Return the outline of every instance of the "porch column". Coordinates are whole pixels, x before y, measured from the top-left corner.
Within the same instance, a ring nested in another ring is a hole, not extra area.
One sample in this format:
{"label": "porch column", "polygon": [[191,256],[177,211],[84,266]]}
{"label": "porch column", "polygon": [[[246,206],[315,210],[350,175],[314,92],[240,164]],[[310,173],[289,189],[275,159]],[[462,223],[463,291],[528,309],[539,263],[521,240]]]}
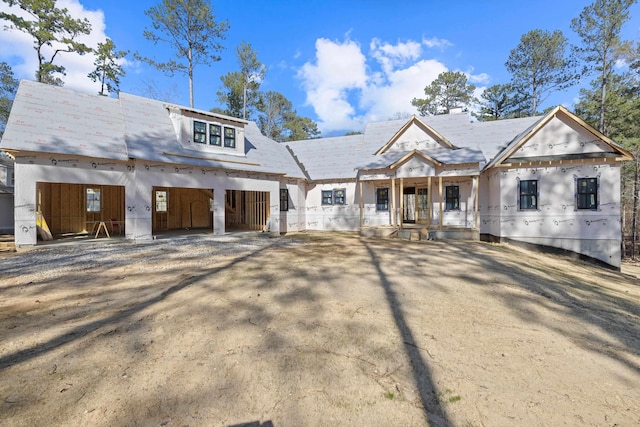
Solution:
{"label": "porch column", "polygon": [[440,214],[439,223],[439,229],[442,229],[443,225],[443,191],[442,180],[442,176],[439,176],[439,216]]}
{"label": "porch column", "polygon": [[362,228],[364,224],[364,211],[363,190],[363,182],[359,180],[359,193],[360,201],[359,205],[360,209],[360,228]]}
{"label": "porch column", "polygon": [[474,222],[476,231],[477,230],[479,230],[479,226],[478,222],[479,218],[478,212],[479,190],[478,185],[479,187],[479,181],[478,176],[474,176],[473,180],[475,195],[474,217]]}
{"label": "porch column", "polygon": [[396,209],[395,187],[395,178],[392,178],[391,183],[391,191],[392,211],[392,226],[395,227],[397,226],[396,217],[397,214]]}
{"label": "porch column", "polygon": [[432,221],[432,205],[431,201],[432,197],[431,187],[432,181],[432,177],[430,176],[428,177],[427,192],[427,211],[428,215],[427,220],[427,225],[428,229],[431,225]]}
{"label": "porch column", "polygon": [[403,178],[400,178],[399,201],[400,205],[399,216],[399,224],[401,229],[403,228],[404,208],[403,193],[404,195]]}

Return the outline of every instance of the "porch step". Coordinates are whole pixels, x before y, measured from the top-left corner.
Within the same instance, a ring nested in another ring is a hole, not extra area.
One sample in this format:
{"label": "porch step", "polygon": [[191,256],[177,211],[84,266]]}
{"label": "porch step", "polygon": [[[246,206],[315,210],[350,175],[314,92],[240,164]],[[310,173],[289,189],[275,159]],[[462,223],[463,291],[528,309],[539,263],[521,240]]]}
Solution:
{"label": "porch step", "polygon": [[429,240],[429,232],[427,228],[423,228],[421,229],[401,229],[397,230],[397,237],[403,239],[412,241]]}

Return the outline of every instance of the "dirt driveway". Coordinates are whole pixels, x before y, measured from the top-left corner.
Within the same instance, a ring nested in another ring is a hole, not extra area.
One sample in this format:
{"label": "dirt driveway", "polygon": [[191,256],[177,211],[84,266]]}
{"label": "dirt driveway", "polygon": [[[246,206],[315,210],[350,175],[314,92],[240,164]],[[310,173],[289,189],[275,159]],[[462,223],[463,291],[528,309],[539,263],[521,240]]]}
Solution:
{"label": "dirt driveway", "polygon": [[640,426],[640,281],[634,276],[559,257],[539,254],[508,246],[473,242],[417,242],[364,239],[348,233],[302,233],[273,239],[261,235],[195,236],[139,244],[102,242],[54,246],[0,257],[0,425],[119,426],[165,426],[430,425],[487,426],[575,425]]}

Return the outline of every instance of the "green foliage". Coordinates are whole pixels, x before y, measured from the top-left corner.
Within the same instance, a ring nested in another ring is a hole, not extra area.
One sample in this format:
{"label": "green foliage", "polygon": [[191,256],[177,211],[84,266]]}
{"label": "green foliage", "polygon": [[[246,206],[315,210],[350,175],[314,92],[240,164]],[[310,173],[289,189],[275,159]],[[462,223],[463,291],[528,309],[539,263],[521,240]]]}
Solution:
{"label": "green foliage", "polygon": [[250,44],[243,42],[235,48],[241,71],[232,71],[221,77],[222,84],[217,93],[217,100],[225,108],[217,108],[210,111],[249,120],[256,120],[261,132],[266,136],[277,141],[286,141],[306,139],[317,137],[320,133],[315,122],[308,118],[298,116],[291,103],[285,96],[275,91],[260,92],[260,85],[265,75],[265,66],[257,59],[257,54]]}
{"label": "green foliage", "polygon": [[[615,74],[610,76],[605,94],[605,103],[607,107],[604,112],[604,125],[603,133],[613,139],[618,140],[622,139],[629,140],[640,138],[640,96],[639,83],[636,77],[629,72],[621,75]],[[579,95],[579,101],[575,106],[575,111],[581,118],[597,129],[600,121],[600,112],[601,98],[600,83],[597,79],[591,82],[590,88],[582,88]]]}
{"label": "green foliage", "polygon": [[476,86],[467,84],[467,78],[465,74],[461,72],[446,71],[440,74],[430,85],[424,88],[426,98],[414,98],[410,103],[417,108],[421,116],[444,114],[449,113],[451,109],[460,107],[464,108],[469,106],[474,101],[473,92]]}
{"label": "green foliage", "polygon": [[307,117],[298,116],[295,110],[287,115],[285,125],[284,125],[287,136],[285,140],[287,141],[291,141],[316,138],[320,137],[320,132],[315,122],[311,119]]}
{"label": "green foliage", "polygon": [[277,141],[289,141],[307,139],[318,137],[320,133],[315,122],[306,117],[298,116],[296,111],[292,107],[292,103],[280,93],[272,91],[268,91],[263,96],[263,101],[260,106],[261,115],[258,119],[258,125],[262,133],[266,136]]}
{"label": "green foliage", "polygon": [[607,106],[606,99],[606,92],[609,78],[615,70],[616,62],[631,52],[631,43],[620,40],[620,32],[623,25],[629,18],[629,9],[637,0],[597,0],[592,4],[585,7],[578,17],[573,19],[571,23],[572,30],[576,32],[581,39],[582,45],[574,47],[576,54],[584,61],[584,68],[583,73],[598,73],[597,86],[600,92],[599,119],[597,128],[603,132],[606,128],[605,118]]}
{"label": "green foliage", "polygon": [[520,42],[516,48],[511,50],[505,66],[512,76],[511,85],[525,103],[530,106],[530,115],[535,115],[540,104],[554,91],[563,90],[577,83],[577,76],[574,70],[574,61],[566,55],[567,47],[567,38],[558,30],[552,32],[536,29],[522,35]]}
{"label": "green foliage", "polygon": [[236,52],[240,66],[240,73],[242,77],[243,103],[242,118],[245,119],[248,117],[247,110],[257,106],[260,101],[260,96],[259,92],[260,84],[264,78],[266,70],[265,66],[257,59],[257,53],[249,43],[243,42],[236,48]]}
{"label": "green foliage", "polygon": [[18,87],[19,81],[15,79],[11,67],[5,62],[0,62],[0,138],[1,138],[5,128],[11,108],[14,97]]}
{"label": "green foliage", "polygon": [[60,53],[75,53],[82,55],[91,51],[89,47],[77,41],[79,36],[91,34],[91,25],[87,19],[76,19],[71,16],[66,8],[56,8],[56,0],[2,0],[10,6],[17,6],[23,10],[30,16],[26,19],[11,13],[0,12],[0,19],[11,22],[8,28],[13,28],[23,32],[33,37],[34,41],[33,47],[37,55],[39,65],[35,77],[38,82],[62,86],[64,81],[56,74],[66,75],[65,67],[53,63]]}
{"label": "green foliage", "polygon": [[262,133],[266,136],[277,141],[285,141],[285,130],[286,116],[293,111],[291,102],[280,93],[272,91],[268,91],[264,95],[260,111],[262,113],[258,119],[258,125]]}
{"label": "green foliage", "polygon": [[204,0],[162,0],[160,4],[150,8],[145,13],[151,20],[151,29],[145,29],[143,34],[145,38],[155,44],[159,42],[167,44],[172,50],[171,57],[175,58],[165,62],[161,62],[135,53],[136,58],[146,62],[170,76],[177,72],[187,75],[189,79],[190,101],[190,107],[194,107],[193,92],[193,71],[195,66],[199,64],[211,64],[222,59],[218,54],[224,47],[218,41],[225,38],[229,26],[227,20],[218,22],[209,2]]}
{"label": "green foliage", "polygon": [[98,47],[95,51],[96,59],[94,62],[95,70],[87,75],[93,82],[100,81],[101,85],[100,95],[105,95],[105,85],[109,93],[119,91],[120,77],[125,75],[125,71],[118,61],[126,56],[128,52],[124,51],[116,51],[115,45],[111,39],[107,38],[104,43],[98,43]]}
{"label": "green foliage", "polygon": [[253,120],[255,112],[259,107],[262,101],[261,94],[259,90],[260,86],[265,74],[265,67],[257,58],[257,54],[253,49],[250,44],[243,42],[236,49],[237,58],[240,66],[240,71],[232,71],[221,77],[222,84],[217,94],[217,98],[218,102],[226,106],[226,114],[232,116],[249,120]]}
{"label": "green foliage", "polygon": [[[237,71],[232,71],[220,77],[222,84],[217,93],[217,101],[226,107],[220,110],[226,115],[239,118],[243,118],[243,106],[244,102],[243,97],[243,78],[241,73]],[[252,114],[250,109],[249,119],[251,119]]]}
{"label": "green foliage", "polygon": [[484,90],[479,101],[480,108],[478,113],[473,114],[479,121],[492,121],[505,119],[522,117],[526,115],[525,110],[528,106],[510,84],[498,84],[489,87]]}

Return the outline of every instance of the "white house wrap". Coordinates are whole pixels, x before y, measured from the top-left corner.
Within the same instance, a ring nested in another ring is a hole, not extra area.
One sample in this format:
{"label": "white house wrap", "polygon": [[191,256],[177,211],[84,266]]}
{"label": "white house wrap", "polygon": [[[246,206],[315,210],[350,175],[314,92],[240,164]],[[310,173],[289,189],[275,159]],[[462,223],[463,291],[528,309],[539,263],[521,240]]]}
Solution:
{"label": "white house wrap", "polygon": [[633,158],[630,153],[560,106],[543,116],[473,124],[466,113],[369,123],[362,134],[282,143],[265,138],[253,122],[121,93],[117,100],[23,80],[16,96],[0,148],[15,156],[15,239],[17,246],[37,244],[39,212],[54,236],[92,232],[97,224],[115,225],[128,239],[143,240],[168,230],[207,229],[219,234],[235,230],[258,230],[274,233],[309,230],[395,231],[414,226],[432,238],[463,238],[518,241],[571,251],[618,267],[620,263],[620,162]]}

